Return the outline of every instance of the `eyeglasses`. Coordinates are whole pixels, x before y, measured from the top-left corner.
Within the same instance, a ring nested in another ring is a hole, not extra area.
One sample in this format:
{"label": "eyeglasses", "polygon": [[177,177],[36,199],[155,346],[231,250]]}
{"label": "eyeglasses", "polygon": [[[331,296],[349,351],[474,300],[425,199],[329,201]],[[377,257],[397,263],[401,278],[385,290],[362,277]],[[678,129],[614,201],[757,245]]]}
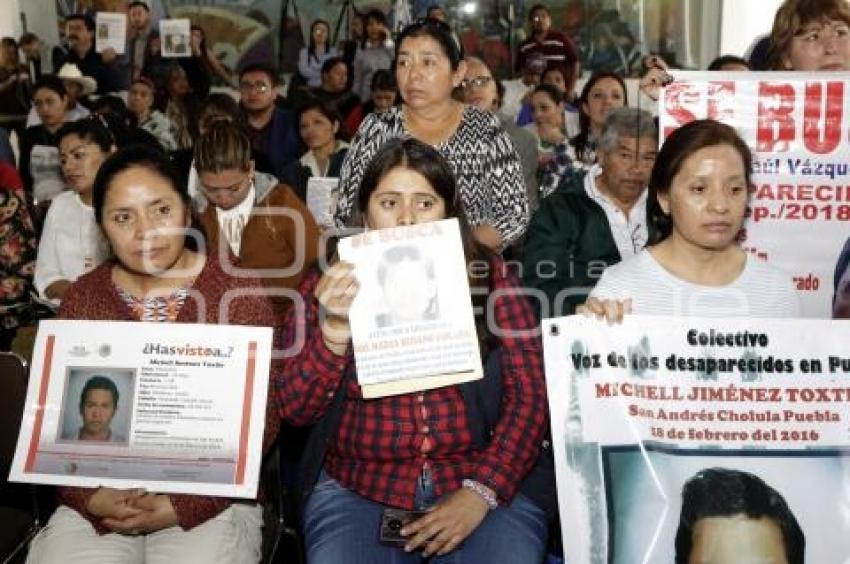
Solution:
{"label": "eyeglasses", "polygon": [[266,83],[261,81],[255,82],[246,81],[244,82],[240,82],[239,86],[241,91],[254,91],[263,94],[267,92],[271,89],[270,85]]}
{"label": "eyeglasses", "polygon": [[466,90],[474,88],[479,89],[483,88],[488,85],[491,81],[493,77],[487,76],[478,76],[471,79],[465,79],[461,82],[461,86]]}

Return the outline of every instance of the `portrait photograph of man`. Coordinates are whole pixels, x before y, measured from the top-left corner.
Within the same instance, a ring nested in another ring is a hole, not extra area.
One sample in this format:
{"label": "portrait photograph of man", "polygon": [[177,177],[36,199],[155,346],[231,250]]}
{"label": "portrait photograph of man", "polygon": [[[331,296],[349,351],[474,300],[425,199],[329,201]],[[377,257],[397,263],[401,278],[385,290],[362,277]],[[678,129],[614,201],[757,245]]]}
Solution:
{"label": "portrait photograph of man", "polygon": [[82,441],[94,443],[126,444],[133,407],[134,371],[126,369],[90,369],[70,368],[64,397],[60,441]]}

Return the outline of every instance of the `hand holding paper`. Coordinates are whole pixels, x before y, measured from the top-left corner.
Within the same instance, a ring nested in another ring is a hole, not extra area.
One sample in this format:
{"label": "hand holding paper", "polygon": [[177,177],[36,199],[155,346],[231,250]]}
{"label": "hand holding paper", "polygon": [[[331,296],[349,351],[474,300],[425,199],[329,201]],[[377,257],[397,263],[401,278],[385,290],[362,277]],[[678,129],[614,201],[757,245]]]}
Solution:
{"label": "hand holding paper", "polygon": [[349,312],[359,287],[357,280],[354,274],[354,265],[344,261],[340,261],[329,268],[320,281],[315,291],[315,295],[325,313],[325,317],[321,322],[321,328],[324,341],[328,349],[338,355],[345,355],[351,336],[351,331],[348,319]]}

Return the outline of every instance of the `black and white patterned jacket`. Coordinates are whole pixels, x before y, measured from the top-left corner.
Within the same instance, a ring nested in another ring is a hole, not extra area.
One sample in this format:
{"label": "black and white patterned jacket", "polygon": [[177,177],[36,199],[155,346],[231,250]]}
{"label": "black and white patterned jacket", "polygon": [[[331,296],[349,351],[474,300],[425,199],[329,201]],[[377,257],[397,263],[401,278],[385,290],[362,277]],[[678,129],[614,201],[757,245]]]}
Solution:
{"label": "black and white patterned jacket", "polygon": [[[509,245],[524,233],[529,220],[528,202],[519,157],[510,138],[501,126],[496,116],[472,106],[465,106],[462,119],[454,134],[435,148],[446,158],[456,177],[460,196],[471,225],[489,224],[501,233],[504,247]],[[341,172],[339,194],[335,216],[337,226],[344,226],[355,208],[359,186],[370,160],[381,146],[390,139],[410,135],[405,126],[401,107],[397,106],[387,112],[368,115],[361,124],[352,142]]]}

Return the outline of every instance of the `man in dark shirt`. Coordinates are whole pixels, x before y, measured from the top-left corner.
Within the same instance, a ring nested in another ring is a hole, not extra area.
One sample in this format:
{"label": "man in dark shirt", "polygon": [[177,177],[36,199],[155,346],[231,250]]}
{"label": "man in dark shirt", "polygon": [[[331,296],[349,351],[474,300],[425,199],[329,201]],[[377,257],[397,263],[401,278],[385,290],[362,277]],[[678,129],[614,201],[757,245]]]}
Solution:
{"label": "man in dark shirt", "polygon": [[83,75],[93,77],[97,82],[97,93],[102,94],[124,90],[129,86],[129,76],[122,62],[112,48],[107,48],[101,53],[96,53],[94,39],[95,23],[91,17],[80,14],[68,16],[65,20],[65,34],[69,49],[63,56],[54,58],[54,70],[58,71],[65,63],[73,63],[79,68]]}
{"label": "man in dark shirt", "polygon": [[128,42],[128,52],[133,81],[137,79],[141,76],[143,70],[152,28],[151,24],[150,9],[146,3],[140,0],[134,0],[128,4],[128,33],[129,37]]}
{"label": "man in dark shirt", "polygon": [[239,84],[241,99],[241,108],[245,115],[253,150],[266,156],[271,164],[272,170],[266,171],[280,177],[285,165],[299,156],[299,143],[296,124],[292,112],[276,105],[278,81],[276,72],[268,66],[258,64],[245,66],[240,74]]}
{"label": "man in dark shirt", "polygon": [[548,9],[543,4],[535,4],[529,12],[529,23],[531,27],[530,37],[521,43],[518,49],[515,65],[516,72],[521,72],[529,55],[533,53],[539,53],[549,62],[558,62],[570,66],[575,66],[575,72],[578,73],[578,57],[574,45],[565,35],[551,28],[552,24]]}

